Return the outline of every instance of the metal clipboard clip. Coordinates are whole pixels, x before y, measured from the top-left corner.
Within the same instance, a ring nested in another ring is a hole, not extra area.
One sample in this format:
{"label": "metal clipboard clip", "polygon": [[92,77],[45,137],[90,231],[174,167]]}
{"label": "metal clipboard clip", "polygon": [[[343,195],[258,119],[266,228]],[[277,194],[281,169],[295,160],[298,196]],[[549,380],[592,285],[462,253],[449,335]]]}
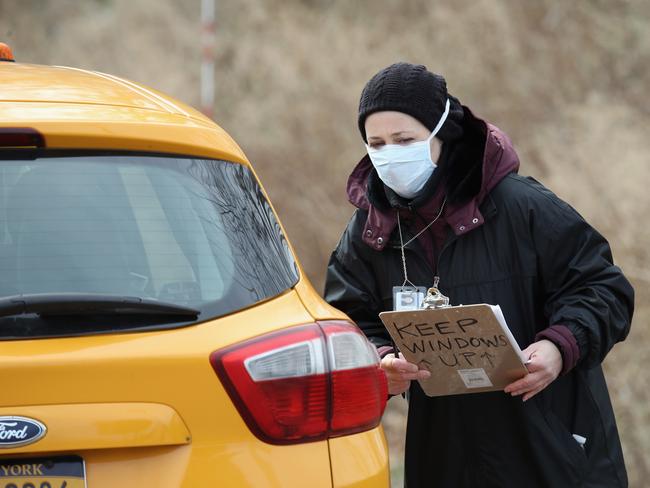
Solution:
{"label": "metal clipboard clip", "polygon": [[438,288],[439,278],[437,275],[434,279],[434,283],[432,287],[428,289],[427,294],[422,303],[422,309],[429,309],[446,308],[452,306],[448,303],[450,302],[450,298],[442,294]]}

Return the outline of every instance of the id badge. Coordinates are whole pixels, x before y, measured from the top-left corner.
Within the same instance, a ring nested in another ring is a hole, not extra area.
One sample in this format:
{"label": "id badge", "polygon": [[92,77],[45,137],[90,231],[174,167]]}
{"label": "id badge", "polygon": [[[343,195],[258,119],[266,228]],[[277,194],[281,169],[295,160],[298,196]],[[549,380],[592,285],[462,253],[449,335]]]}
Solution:
{"label": "id badge", "polygon": [[426,287],[402,286],[393,286],[393,311],[416,310],[421,308],[424,299],[426,295],[427,289]]}

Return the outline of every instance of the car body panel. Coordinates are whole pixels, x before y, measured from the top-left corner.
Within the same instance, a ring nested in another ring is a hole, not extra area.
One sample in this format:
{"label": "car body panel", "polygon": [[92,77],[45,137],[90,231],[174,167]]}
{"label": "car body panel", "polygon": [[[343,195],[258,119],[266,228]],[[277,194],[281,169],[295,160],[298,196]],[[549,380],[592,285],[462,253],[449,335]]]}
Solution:
{"label": "car body panel", "polygon": [[10,407],[0,407],[0,416],[22,416],[40,421],[47,426],[47,433],[42,439],[33,444],[13,448],[11,452],[24,453],[60,450],[93,449],[173,445],[188,444],[191,440],[189,431],[177,412],[167,405],[151,403],[112,403],[49,405]]}
{"label": "car body panel", "polygon": [[311,315],[317,320],[345,320],[352,321],[348,316],[341,311],[331,306],[323,300],[308,280],[302,279],[293,287],[300,297],[304,305]]}
{"label": "car body panel", "polygon": [[47,147],[62,149],[124,150],[168,153],[229,160],[246,164],[247,160],[239,147],[225,131],[194,109],[152,90],[116,77],[72,68],[48,67],[16,63],[0,63],[0,127],[27,127],[35,129],[44,135]]}
{"label": "car body panel", "polygon": [[[29,127],[43,134],[47,147],[53,149],[80,149],[114,151],[118,150],[176,154],[227,160],[240,163],[247,162],[240,148],[221,130],[198,123],[193,119],[177,115],[126,107],[52,104],[15,103],[9,108],[6,103],[0,102],[0,127]],[[90,114],[101,117],[101,121],[89,120]],[[62,123],[59,117],[65,118],[66,122]],[[136,122],[132,121],[136,118],[141,119]]]}
{"label": "car body panel", "polygon": [[174,488],[183,487],[193,488],[206,487],[267,487],[276,488],[303,487],[328,488],[332,486],[326,442],[311,445],[273,446],[266,444],[252,448],[247,445],[230,444],[217,451],[209,444],[193,445],[173,447],[157,447],[138,449],[98,450],[78,452],[86,460],[88,488],[137,487]]}
{"label": "car body panel", "polygon": [[37,105],[53,102],[68,104],[97,105],[107,105],[139,108],[178,114],[203,120],[205,119],[199,112],[152,89],[112,75],[82,69],[58,66],[45,66],[20,63],[10,64],[2,63],[3,88],[0,92],[0,101],[33,103]]}
{"label": "car body panel", "polygon": [[330,452],[333,481],[333,486],[337,488],[369,488],[390,486],[390,477],[388,467],[388,448],[381,427],[355,435],[330,439]]}
{"label": "car body panel", "polygon": [[[217,402],[228,399],[209,362],[209,356],[215,350],[269,332],[290,326],[312,322],[313,318],[306,312],[295,291],[291,290],[279,296],[242,311],[196,325],[176,329],[147,332],[122,333],[0,342],[0,356],[3,374],[2,407],[26,405],[57,405],[69,403],[114,403],[118,397],[122,402],[142,402],[143,398],[154,399],[158,403],[176,405],[183,418],[188,421],[179,405],[186,405],[190,411],[197,392]],[[192,435],[196,436],[192,424],[188,423]],[[169,385],[181,386],[181,389],[170,389]],[[167,376],[162,378],[158,371],[165,371]],[[237,432],[235,437],[241,440],[241,433]]]}

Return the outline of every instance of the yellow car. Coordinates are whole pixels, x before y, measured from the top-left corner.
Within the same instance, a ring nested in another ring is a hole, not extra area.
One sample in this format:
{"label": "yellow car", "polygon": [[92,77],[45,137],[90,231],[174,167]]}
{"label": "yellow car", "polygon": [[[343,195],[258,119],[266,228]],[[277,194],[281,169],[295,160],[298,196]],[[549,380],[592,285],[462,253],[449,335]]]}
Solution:
{"label": "yellow car", "polygon": [[384,487],[389,485],[387,446],[379,423],[387,400],[386,383],[376,352],[353,323],[318,297],[300,268],[284,232],[248,160],[235,142],[217,125],[193,109],[151,89],[114,76],[79,69],[16,63],[6,47],[0,49],[0,404],[0,488],[231,487]]}

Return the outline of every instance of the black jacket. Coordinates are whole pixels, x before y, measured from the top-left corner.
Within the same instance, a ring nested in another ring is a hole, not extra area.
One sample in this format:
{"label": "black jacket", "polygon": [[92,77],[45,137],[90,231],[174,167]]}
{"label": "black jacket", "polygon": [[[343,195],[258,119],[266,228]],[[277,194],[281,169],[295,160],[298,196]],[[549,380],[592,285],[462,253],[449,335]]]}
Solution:
{"label": "black jacket", "polygon": [[[534,342],[535,334],[556,323],[568,326],[577,338],[581,358],[577,366],[527,402],[500,392],[428,398],[416,382],[411,383],[406,444],[405,477],[408,488],[429,487],[622,487],[628,485],[618,433],[601,365],[610,348],[628,334],[633,308],[633,289],[613,262],[608,242],[574,210],[535,180],[509,172],[477,203],[482,224],[463,233],[451,231],[438,257],[437,269],[433,269],[424,257],[418,239],[405,248],[410,280],[417,285],[432,286],[434,274],[440,276],[440,289],[455,304],[484,303],[499,304],[519,345],[523,348]],[[403,282],[398,236],[395,230],[381,249],[364,239],[367,235],[369,216],[375,210],[371,203],[356,210],[332,256],[328,268],[325,293],[327,301],[348,314],[376,346],[391,344],[377,313],[392,309],[392,287]],[[516,158],[508,140],[495,127],[483,124],[484,152],[475,165],[483,165],[484,180],[487,166],[507,164],[507,158]],[[571,435],[576,433],[588,439],[583,450]]]}

